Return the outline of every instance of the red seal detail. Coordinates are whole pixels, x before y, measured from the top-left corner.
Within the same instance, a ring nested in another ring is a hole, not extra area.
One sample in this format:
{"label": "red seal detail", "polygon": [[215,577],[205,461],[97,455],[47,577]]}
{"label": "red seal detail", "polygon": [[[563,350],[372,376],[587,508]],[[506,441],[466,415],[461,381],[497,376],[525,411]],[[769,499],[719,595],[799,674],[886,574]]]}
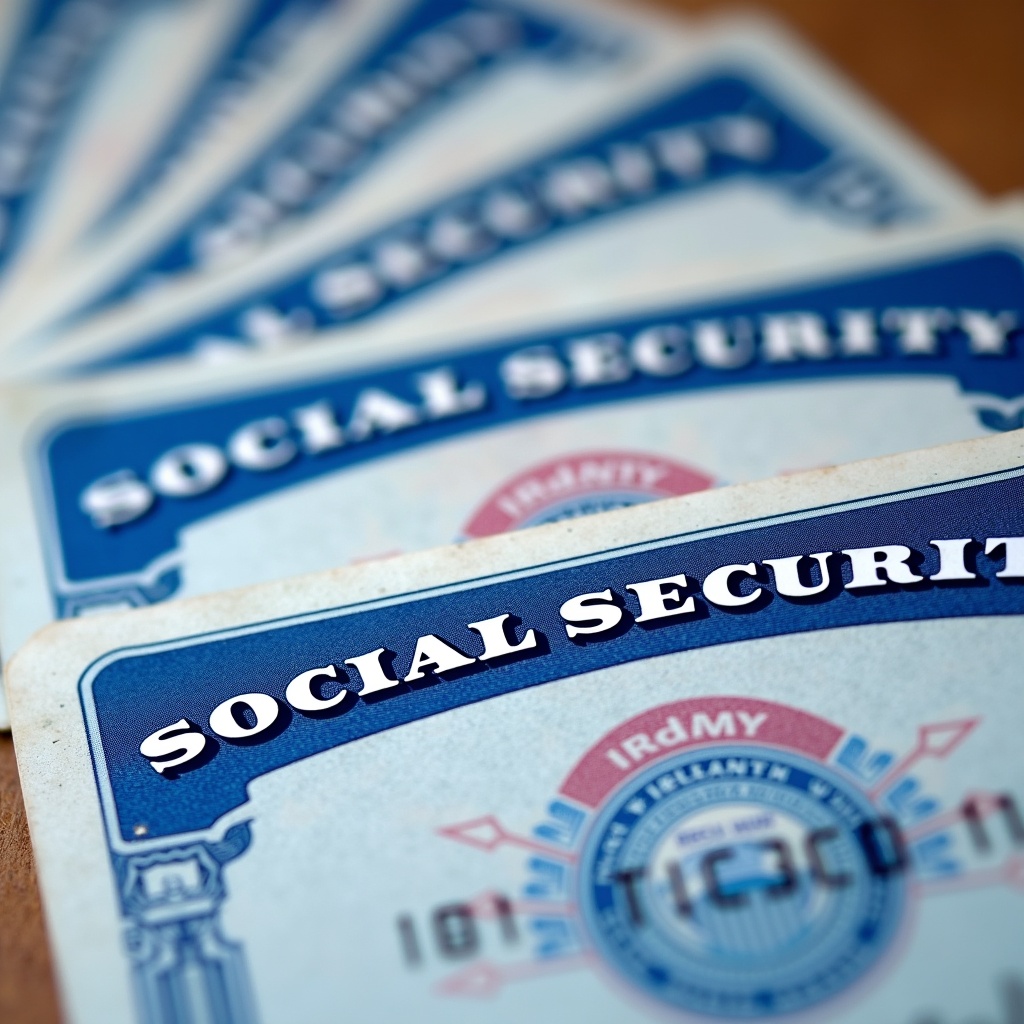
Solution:
{"label": "red seal detail", "polygon": [[678,701],[649,710],[629,720],[607,734],[593,746],[571,772],[560,792],[565,796],[587,807],[595,808],[631,774],[660,756],[684,748],[713,743],[744,742],[780,747],[804,753],[822,761],[826,759],[844,734],[844,730],[821,718],[781,704],[746,698],[716,697]]}
{"label": "red seal detail", "polygon": [[[658,456],[629,452],[596,451],[570,455],[546,462],[522,473],[506,483],[480,506],[464,529],[464,536],[471,538],[493,535],[573,514],[599,510],[601,497],[608,500],[607,507],[639,503],[708,489],[714,482],[713,478],[696,470]],[[587,508],[586,498],[597,498],[597,507]],[[565,509],[565,515],[558,515],[559,509]]]}

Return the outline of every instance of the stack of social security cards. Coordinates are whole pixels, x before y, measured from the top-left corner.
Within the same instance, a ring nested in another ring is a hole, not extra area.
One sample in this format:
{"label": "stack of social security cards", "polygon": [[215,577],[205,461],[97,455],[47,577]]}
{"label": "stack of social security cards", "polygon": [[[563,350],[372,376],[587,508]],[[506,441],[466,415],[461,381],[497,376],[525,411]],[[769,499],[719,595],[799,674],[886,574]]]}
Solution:
{"label": "stack of social security cards", "polygon": [[601,0],[4,0],[0,15],[0,631],[5,692],[0,724],[12,726],[64,1014],[75,1024],[331,1024],[824,1020],[855,1024],[1024,1024],[1024,320],[1024,204],[984,205],[958,177],[777,26],[747,16],[686,21]]}

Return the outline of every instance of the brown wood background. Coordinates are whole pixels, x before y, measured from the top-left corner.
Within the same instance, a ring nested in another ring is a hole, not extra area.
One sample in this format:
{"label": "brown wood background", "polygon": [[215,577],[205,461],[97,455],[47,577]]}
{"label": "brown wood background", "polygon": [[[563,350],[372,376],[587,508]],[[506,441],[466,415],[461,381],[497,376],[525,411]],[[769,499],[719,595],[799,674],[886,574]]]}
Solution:
{"label": "brown wood background", "polygon": [[[838,65],[860,87],[907,125],[987,195],[996,196],[1024,187],[1024,0],[764,0],[756,9],[777,15]],[[53,1024],[59,1017],[11,740],[0,737],[0,1020],[6,1024]],[[652,5],[697,15],[737,6],[717,0],[654,0]]]}

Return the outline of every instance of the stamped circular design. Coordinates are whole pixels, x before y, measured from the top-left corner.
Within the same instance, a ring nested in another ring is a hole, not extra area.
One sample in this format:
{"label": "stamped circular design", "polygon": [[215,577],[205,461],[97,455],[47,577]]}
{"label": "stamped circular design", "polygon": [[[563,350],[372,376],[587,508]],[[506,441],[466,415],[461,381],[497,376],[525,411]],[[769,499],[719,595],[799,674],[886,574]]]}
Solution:
{"label": "stamped circular design", "polygon": [[530,963],[470,964],[444,980],[446,994],[495,994],[502,986],[563,969],[598,968],[624,995],[635,994],[679,1019],[765,1020],[836,1012],[837,1001],[857,998],[900,955],[931,884],[997,884],[1020,877],[1017,865],[971,873],[970,858],[957,853],[956,829],[998,798],[973,796],[949,805],[926,778],[927,762],[952,757],[982,720],[973,716],[907,725],[911,741],[894,750],[800,707],[753,697],[719,695],[683,698],[649,708],[619,722],[579,756],[528,836],[491,814],[446,826],[439,834],[487,853],[510,844],[524,849],[521,912],[539,938]]}
{"label": "stamped circular design", "polygon": [[585,846],[580,873],[580,907],[590,937],[607,962],[651,995],[682,1010],[736,1018],[794,1013],[833,997],[870,971],[888,948],[902,919],[906,894],[904,878],[887,846],[890,837],[863,793],[823,766],[791,752],[753,747],[718,745],[712,750],[687,751],[663,761],[629,782],[601,810]]}
{"label": "stamped circular design", "polygon": [[542,463],[514,477],[486,499],[473,515],[463,531],[465,537],[482,537],[698,491],[714,486],[713,477],[663,457],[642,453],[614,451],[593,451],[569,455]]}

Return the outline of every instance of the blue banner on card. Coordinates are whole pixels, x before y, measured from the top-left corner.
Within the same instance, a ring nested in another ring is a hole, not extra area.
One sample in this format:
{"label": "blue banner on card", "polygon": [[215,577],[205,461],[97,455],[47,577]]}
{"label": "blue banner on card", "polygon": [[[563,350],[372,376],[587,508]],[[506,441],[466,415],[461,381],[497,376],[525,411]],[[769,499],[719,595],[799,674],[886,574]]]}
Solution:
{"label": "blue banner on card", "polygon": [[272,71],[298,35],[331,0],[254,0],[250,9],[212,62],[207,74],[201,78],[154,150],[134,174],[118,199],[97,225],[96,230],[106,228],[181,167],[194,151],[212,136],[251,91]]}
{"label": "blue banner on card", "polygon": [[994,244],[814,285],[672,309],[413,360],[371,372],[351,373],[151,411],[61,423],[42,442],[34,475],[41,479],[38,513],[52,544],[47,554],[56,611],[63,618],[112,599],[146,605],[170,597],[179,585],[176,555],[180,535],[189,525],[269,494],[404,451],[524,420],[610,404],[742,386],[829,379],[935,377],[951,380],[967,393],[985,428],[1002,431],[1022,426],[1024,378],[1021,326],[1024,322],[1024,262],[1013,248]]}
{"label": "blue banner on card", "polygon": [[140,339],[116,356],[90,365],[95,369],[182,355],[222,344],[272,347],[289,338],[361,320],[511,251],[523,249],[558,234],[676,195],[701,192],[731,180],[750,180],[784,192],[790,200],[817,210],[821,215],[871,228],[922,216],[920,204],[889,172],[827,137],[772,95],[771,88],[741,70],[725,69],[675,89],[617,123],[391,225],[250,296],[158,336]]}
{"label": "blue banner on card", "polygon": [[613,665],[711,645],[841,626],[962,616],[1024,614],[1024,483],[1017,472],[961,486],[892,496],[847,509],[826,509],[733,528],[695,539],[673,538],[630,552],[609,551],[568,565],[541,567],[507,579],[486,579],[425,595],[386,600],[377,607],[332,612],[110,657],[89,675],[83,692],[122,841],[202,831],[245,802],[248,782],[268,772],[332,747],[474,702]]}
{"label": "blue banner on card", "polygon": [[[227,938],[220,913],[230,894],[223,868],[248,850],[254,834],[244,816],[250,782],[267,773],[348,743],[464,706],[600,669],[708,646],[844,626],[1024,613],[1024,478],[1019,470],[677,537],[430,591],[111,654],[89,669],[79,684],[141,1013],[151,1024],[173,1024],[167,991],[195,991],[194,1003],[210,1007],[210,1018],[254,1023],[258,1016],[243,944]],[[780,727],[752,747],[712,738],[736,734],[727,699],[696,699],[663,706],[631,719],[590,750],[529,842],[533,892],[552,898],[545,848],[559,855],[552,870],[565,868],[564,840],[577,832],[597,794],[613,788],[601,822],[617,814],[631,824],[655,796],[754,766],[787,787],[785,807],[792,813],[794,791],[816,779],[815,800],[842,807],[864,848],[868,868],[858,884],[883,894],[866,927],[832,926],[826,933],[828,953],[867,969],[885,947],[901,908],[902,872],[893,874],[878,835],[889,835],[902,864],[904,845],[896,818],[878,812],[856,783],[865,768],[865,740],[852,732],[836,753],[833,767],[793,756],[788,748],[835,750],[843,730],[796,709],[746,698],[748,724],[782,716]],[[867,762],[874,797],[886,786],[885,804],[904,824],[920,815],[949,819],[906,770],[915,759],[875,752]],[[608,930],[637,943],[647,933],[620,927],[605,871],[592,867],[593,849],[619,850],[625,825],[610,843],[595,839],[583,868]],[[834,972],[837,984],[799,985],[802,963],[792,955],[784,978],[774,957],[770,979],[780,989],[788,982],[802,1003],[821,1002],[850,985],[850,971]],[[927,830],[912,850],[921,870],[961,871],[948,855],[948,836]],[[488,851],[505,832],[493,815],[437,830]],[[978,724],[975,718],[922,727],[919,741],[946,753]],[[777,1007],[757,978],[752,1011],[735,1017],[773,1017]],[[672,1002],[663,974],[644,970],[639,985]],[[640,761],[654,751],[650,771],[620,786],[631,756]],[[684,749],[683,712],[697,706],[688,722],[697,751]],[[683,990],[691,998],[711,999],[703,983]],[[333,765],[331,786],[345,786],[345,772]],[[744,779],[747,817],[756,781]],[[847,832],[829,827],[818,834],[834,840]],[[653,736],[636,728],[660,724]],[[366,771],[358,757],[348,770]],[[606,938],[590,918],[590,933]],[[690,963],[676,955],[676,971]]]}
{"label": "blue banner on card", "polygon": [[369,48],[340,74],[301,117],[278,134],[172,238],[109,290],[99,305],[119,300],[168,276],[198,267],[209,267],[252,248],[284,220],[311,211],[372,164],[372,160],[404,133],[501,63],[535,55],[563,61],[592,53],[598,44],[573,23],[498,0],[417,0],[406,5]]}
{"label": "blue banner on card", "polygon": [[83,86],[126,16],[126,0],[46,0],[33,6],[0,86],[0,267],[13,257],[28,232],[32,202],[49,171],[82,94]]}

